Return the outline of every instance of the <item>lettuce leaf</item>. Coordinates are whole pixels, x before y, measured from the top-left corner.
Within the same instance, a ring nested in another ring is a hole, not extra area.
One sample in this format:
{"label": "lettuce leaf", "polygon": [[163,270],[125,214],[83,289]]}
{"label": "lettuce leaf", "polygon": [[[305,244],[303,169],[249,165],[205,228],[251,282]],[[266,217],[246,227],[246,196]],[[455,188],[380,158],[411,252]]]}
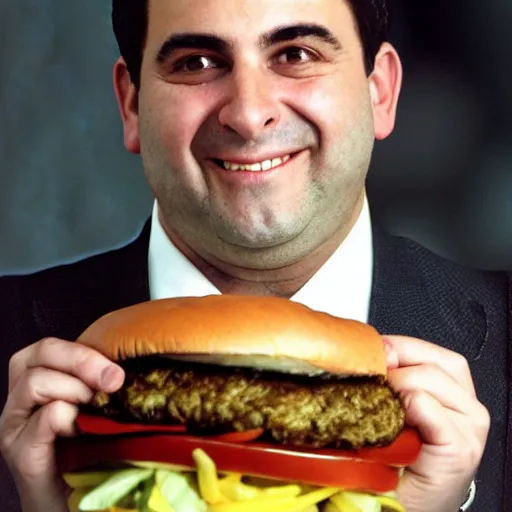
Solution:
{"label": "lettuce leaf", "polygon": [[201,498],[194,482],[194,478],[192,475],[172,472],[167,470],[156,470],[156,484],[164,498],[166,498],[169,503],[176,512],[207,512],[207,504]]}
{"label": "lettuce leaf", "polygon": [[83,497],[79,505],[80,510],[85,512],[105,509],[115,506],[121,500],[129,494],[143,482],[153,476],[154,472],[152,469],[127,469],[118,472]]}

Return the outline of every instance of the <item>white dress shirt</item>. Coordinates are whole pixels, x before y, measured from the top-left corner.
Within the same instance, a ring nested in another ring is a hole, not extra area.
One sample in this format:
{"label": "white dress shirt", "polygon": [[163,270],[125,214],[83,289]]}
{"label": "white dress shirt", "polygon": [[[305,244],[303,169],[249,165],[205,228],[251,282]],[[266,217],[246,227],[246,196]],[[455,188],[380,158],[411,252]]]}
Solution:
{"label": "white dress shirt", "polygon": [[[325,312],[335,316],[367,322],[368,318],[373,274],[373,254],[371,221],[368,203],[365,199],[361,213],[353,228],[342,244],[316,273],[291,299],[315,310]],[[152,300],[175,297],[212,295],[221,293],[176,247],[168,237],[159,221],[157,201],[154,203],[148,256],[150,296]]]}

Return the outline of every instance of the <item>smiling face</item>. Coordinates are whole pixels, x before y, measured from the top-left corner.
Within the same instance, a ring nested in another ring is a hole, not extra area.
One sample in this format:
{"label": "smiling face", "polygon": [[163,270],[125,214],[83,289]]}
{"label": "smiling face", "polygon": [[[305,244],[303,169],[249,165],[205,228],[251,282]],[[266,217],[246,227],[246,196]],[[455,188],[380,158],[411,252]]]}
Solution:
{"label": "smiling face", "polygon": [[[124,115],[126,145],[131,151],[140,151],[148,181],[159,203],[162,221],[168,232],[203,257],[250,268],[274,268],[296,262],[337,234],[350,229],[364,198],[364,184],[375,136],[385,137],[392,127],[392,119],[379,123],[383,116],[376,111],[388,87],[377,69],[369,80],[365,71],[362,46],[350,7],[344,0],[150,0],[148,34],[144,53],[139,94],[126,84],[126,69],[118,70],[118,94]],[[397,102],[389,92],[387,101]]]}

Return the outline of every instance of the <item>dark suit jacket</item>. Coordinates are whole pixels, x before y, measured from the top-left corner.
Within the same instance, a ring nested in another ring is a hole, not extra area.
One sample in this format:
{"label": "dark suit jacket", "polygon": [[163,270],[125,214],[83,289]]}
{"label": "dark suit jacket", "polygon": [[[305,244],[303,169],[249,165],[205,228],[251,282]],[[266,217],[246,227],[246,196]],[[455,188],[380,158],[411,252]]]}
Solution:
{"label": "dark suit jacket", "polygon": [[[479,472],[477,502],[473,510],[480,512],[502,511],[504,488],[512,485],[505,486],[505,465],[507,421],[509,411],[511,384],[508,374],[510,351],[507,341],[507,292],[505,276],[466,269],[438,257],[410,240],[390,236],[376,228],[374,235],[375,266],[369,322],[382,333],[404,334],[432,341],[461,353],[469,360],[480,398],[491,411],[492,425],[488,446]],[[53,336],[74,340],[88,324],[107,312],[149,299],[147,265],[149,222],[139,237],[125,247],[85,259],[75,263],[46,270],[27,276],[11,276],[0,279],[0,332],[3,348],[0,358],[3,377],[0,381],[0,400],[4,401],[6,395],[8,359],[15,351],[46,336]],[[4,467],[1,474],[0,500],[2,512],[19,511],[12,483]]]}

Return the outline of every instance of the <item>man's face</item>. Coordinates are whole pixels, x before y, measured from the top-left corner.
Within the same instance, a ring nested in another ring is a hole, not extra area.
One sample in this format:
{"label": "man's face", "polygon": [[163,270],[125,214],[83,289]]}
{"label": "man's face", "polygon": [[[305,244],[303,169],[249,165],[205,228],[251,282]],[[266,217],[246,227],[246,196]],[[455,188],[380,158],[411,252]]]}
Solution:
{"label": "man's face", "polygon": [[[150,0],[148,34],[143,61],[138,106],[140,146],[146,174],[161,208],[164,225],[197,252],[217,256],[223,254],[234,263],[246,261],[244,254],[273,252],[272,261],[257,260],[255,266],[281,265],[299,259],[349,224],[362,200],[364,184],[375,136],[369,86],[364,66],[362,46],[351,10],[344,0]],[[251,170],[240,170],[240,165],[252,165]]]}

